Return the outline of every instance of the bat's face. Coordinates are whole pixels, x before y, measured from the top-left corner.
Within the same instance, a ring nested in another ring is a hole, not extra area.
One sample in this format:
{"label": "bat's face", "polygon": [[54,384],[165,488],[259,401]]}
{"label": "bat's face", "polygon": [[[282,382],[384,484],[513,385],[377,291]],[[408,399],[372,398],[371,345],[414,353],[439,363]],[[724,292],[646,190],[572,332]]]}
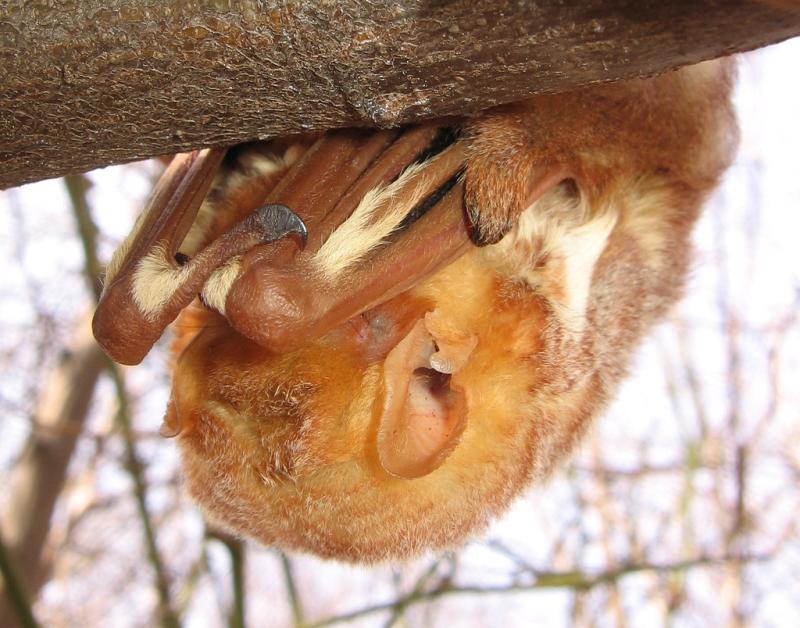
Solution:
{"label": "bat's face", "polygon": [[[153,204],[113,262],[95,324],[95,333],[114,358],[136,363],[177,313],[200,292],[202,300],[185,309],[178,320],[173,389],[163,432],[178,439],[189,491],[214,522],[264,543],[346,560],[372,562],[453,546],[482,528],[533,480],[542,478],[562,459],[612,395],[639,340],[677,298],[689,265],[689,234],[703,200],[730,159],[734,125],[729,107],[730,65],[717,62],[658,78],[539,98],[491,112],[465,125],[459,140],[446,147],[434,125],[394,132],[334,132],[317,139],[252,147],[238,156],[238,168],[219,177],[192,228],[192,221],[222,155],[212,152],[176,160],[155,192]],[[293,233],[306,243],[302,251],[284,241],[265,245]]]}

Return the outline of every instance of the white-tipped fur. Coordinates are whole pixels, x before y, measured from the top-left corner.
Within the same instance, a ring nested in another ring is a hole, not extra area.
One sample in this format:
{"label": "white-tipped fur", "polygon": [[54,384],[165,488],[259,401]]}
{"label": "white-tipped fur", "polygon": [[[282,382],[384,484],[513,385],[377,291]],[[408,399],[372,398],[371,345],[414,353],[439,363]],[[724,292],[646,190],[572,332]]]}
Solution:
{"label": "white-tipped fur", "polygon": [[155,319],[172,296],[181,286],[186,279],[189,269],[185,267],[175,268],[167,258],[166,250],[158,246],[140,260],[134,272],[132,290],[134,300],[138,308],[149,321]]}
{"label": "white-tipped fur", "polygon": [[426,177],[421,175],[411,194],[397,195],[411,178],[417,176],[424,164],[416,164],[411,166],[395,181],[387,186],[373,189],[366,193],[353,213],[339,228],[334,231],[313,257],[313,262],[316,267],[325,277],[332,279],[362,259],[370,252],[382,244],[427,192]]}
{"label": "white-tipped fur", "polygon": [[670,212],[664,212],[664,207],[669,207],[675,204],[674,192],[666,180],[650,176],[632,181],[621,189],[621,202],[625,204],[625,210],[621,218],[621,227],[639,243],[643,261],[648,267],[656,269],[662,265],[664,256],[673,254],[670,250],[669,235],[671,231],[669,227]]}
{"label": "white-tipped fur", "polygon": [[[245,173],[236,172],[217,175],[211,189],[218,188],[223,191],[231,189],[245,182],[254,175],[265,177],[273,174],[286,167],[284,160],[278,157],[269,157],[262,154],[252,153],[245,153],[240,159],[240,163]],[[206,244],[206,239],[215,214],[219,210],[215,203],[204,199],[192,226],[181,244],[180,251],[192,256]],[[139,234],[149,212],[145,210],[137,217],[131,230],[114,252],[106,268],[104,280],[106,286],[115,279],[129,254],[132,244]]]}
{"label": "white-tipped fur", "polygon": [[570,231],[566,232],[560,246],[564,256],[564,305],[569,318],[565,323],[565,328],[577,331],[583,331],[595,264],[605,249],[609,237],[617,221],[618,215],[609,210],[598,215],[588,222]]}
{"label": "white-tipped fur", "polygon": [[[145,317],[151,320],[155,318],[186,279],[188,268],[182,267],[176,269],[163,245],[156,245],[138,263],[134,271],[132,290],[134,302]],[[224,196],[225,192],[245,183],[254,176],[265,177],[273,175],[286,167],[285,160],[277,156],[269,156],[258,153],[244,153],[239,160],[240,171],[227,172],[217,175],[211,187]],[[220,203],[205,198],[199,209],[198,213],[181,245],[181,250],[192,257],[207,244],[208,236]],[[224,314],[224,304],[229,289],[240,269],[240,257],[231,259],[215,271],[204,286],[203,296],[207,303]],[[115,251],[106,269],[105,280],[106,285],[113,281],[128,257],[133,243],[138,236],[151,208],[138,216],[131,231]]]}
{"label": "white-tipped fur", "polygon": [[584,328],[586,311],[594,266],[605,248],[611,233],[617,223],[619,215],[611,206],[590,215],[584,199],[573,197],[565,188],[557,187],[546,194],[522,213],[516,226],[496,245],[485,249],[486,258],[501,274],[524,281],[534,289],[550,296],[565,328],[579,334]]}
{"label": "white-tipped fur", "polygon": [[241,267],[241,257],[237,256],[228,260],[214,271],[204,285],[202,292],[202,297],[205,303],[216,310],[223,315],[225,315],[225,304],[227,296],[232,284],[239,275]]}
{"label": "white-tipped fur", "polygon": [[114,252],[111,259],[106,267],[104,279],[105,285],[109,285],[114,280],[127,257],[133,243],[141,229],[148,211],[143,211],[136,219],[134,224],[130,232],[120,244]]}

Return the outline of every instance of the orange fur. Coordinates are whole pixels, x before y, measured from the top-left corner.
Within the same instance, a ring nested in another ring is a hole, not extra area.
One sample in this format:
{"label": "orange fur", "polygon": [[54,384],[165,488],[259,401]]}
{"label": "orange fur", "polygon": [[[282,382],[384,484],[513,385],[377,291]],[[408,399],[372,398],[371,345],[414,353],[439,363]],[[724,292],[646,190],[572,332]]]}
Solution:
{"label": "orange fur", "polygon": [[[479,531],[533,480],[542,480],[569,452],[592,418],[601,411],[625,372],[636,342],[678,297],[688,264],[690,231],[703,200],[729,162],[736,138],[729,100],[731,64],[723,61],[680,70],[654,79],[611,84],[537,98],[491,111],[465,125],[468,145],[466,202],[476,228],[497,245],[474,249],[415,288],[287,354],[275,355],[232,330],[220,315],[200,307],[187,311],[178,322],[173,393],[166,422],[177,426],[187,488],[212,520],[263,543],[345,560],[371,562],[412,556],[426,550],[453,546]],[[394,477],[380,465],[377,437],[384,388],[383,359],[421,317],[435,310],[436,325],[454,338],[478,338],[449,384],[466,399],[467,424],[456,445],[440,466],[417,478]],[[528,173],[540,165],[564,166],[576,185],[561,186],[529,207]],[[573,298],[583,283],[567,281],[571,264],[588,275],[584,298]],[[598,251],[581,256],[564,242],[593,242]]]}

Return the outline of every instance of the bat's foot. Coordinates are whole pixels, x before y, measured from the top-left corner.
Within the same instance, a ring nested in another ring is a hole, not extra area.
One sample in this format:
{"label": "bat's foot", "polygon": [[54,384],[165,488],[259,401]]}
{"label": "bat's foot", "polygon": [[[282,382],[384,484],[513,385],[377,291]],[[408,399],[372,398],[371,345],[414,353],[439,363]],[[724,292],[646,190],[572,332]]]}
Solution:
{"label": "bat's foot", "polygon": [[465,192],[464,197],[466,213],[470,224],[470,235],[474,244],[481,246],[496,244],[514,227],[521,213],[545,192],[569,176],[568,168],[557,161],[542,158],[542,152],[536,148],[526,135],[517,128],[519,122],[513,114],[496,113],[487,115],[471,123],[464,129],[462,142],[466,144]]}

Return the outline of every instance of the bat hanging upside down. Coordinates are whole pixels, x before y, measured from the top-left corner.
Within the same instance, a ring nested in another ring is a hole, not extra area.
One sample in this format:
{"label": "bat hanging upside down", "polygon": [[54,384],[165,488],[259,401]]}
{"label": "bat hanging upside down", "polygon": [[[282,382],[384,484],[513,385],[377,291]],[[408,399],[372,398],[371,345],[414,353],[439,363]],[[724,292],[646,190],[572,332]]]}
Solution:
{"label": "bat hanging upside down", "polygon": [[93,329],[113,359],[137,364],[176,316],[173,385],[162,433],[178,439],[188,490],[213,522],[263,543],[350,561],[374,562],[449,547],[480,531],[533,481],[543,479],[568,453],[614,392],[640,339],[679,296],[689,262],[690,232],[701,205],[731,159],[737,136],[730,104],[732,63],[727,59],[689,67],[651,79],[601,85],[499,107],[470,119],[438,121],[398,130],[349,130],[286,138],[224,150],[212,149],[174,157],[132,233],[112,259]]}

